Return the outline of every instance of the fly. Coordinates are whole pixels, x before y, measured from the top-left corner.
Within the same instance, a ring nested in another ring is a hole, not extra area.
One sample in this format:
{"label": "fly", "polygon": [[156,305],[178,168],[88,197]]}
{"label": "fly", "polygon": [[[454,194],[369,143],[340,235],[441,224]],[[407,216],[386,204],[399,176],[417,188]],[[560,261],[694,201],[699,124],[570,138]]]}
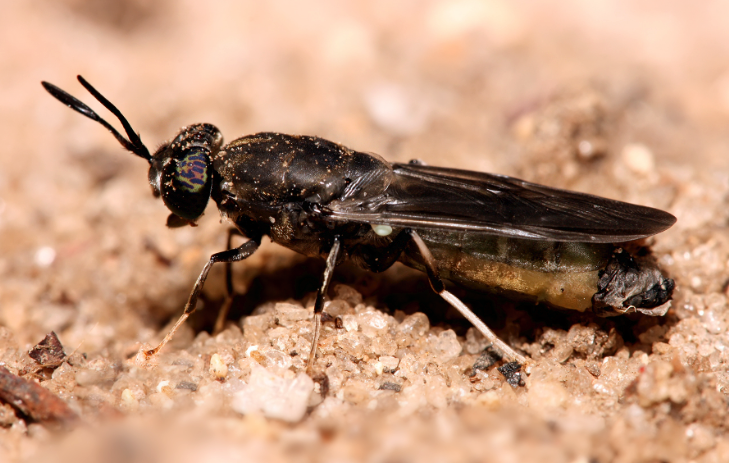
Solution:
{"label": "fly", "polygon": [[668,212],[585,194],[552,188],[500,175],[429,166],[415,160],[408,164],[390,163],[376,155],[359,152],[318,137],[263,133],[244,136],[224,145],[222,134],[214,125],[203,123],[183,127],[174,139],[151,154],[121,112],[79,75],[78,81],[123,124],[127,139],[88,106],[49,82],[41,85],[63,104],[106,127],[125,149],[149,161],[149,184],[170,211],[167,227],[194,225],[212,197],[222,217],[232,222],[235,232],[250,239],[238,247],[229,249],[212,255],[196,280],[180,319],[157,347],[143,352],[146,359],[157,354],[195,309],[198,297],[213,264],[242,261],[257,251],[263,236],[302,254],[325,259],[326,267],[314,307],[314,333],[308,367],[310,371],[316,355],[324,300],[336,265],[348,258],[366,270],[382,272],[398,261],[425,273],[433,290],[468,319],[506,359],[524,363],[525,358],[496,336],[467,306],[445,288],[444,280],[578,311],[592,310],[602,315],[638,312],[649,315],[663,315],[669,307],[675,281],[664,277],[648,251],[630,242],[657,234],[671,227],[677,219]]}

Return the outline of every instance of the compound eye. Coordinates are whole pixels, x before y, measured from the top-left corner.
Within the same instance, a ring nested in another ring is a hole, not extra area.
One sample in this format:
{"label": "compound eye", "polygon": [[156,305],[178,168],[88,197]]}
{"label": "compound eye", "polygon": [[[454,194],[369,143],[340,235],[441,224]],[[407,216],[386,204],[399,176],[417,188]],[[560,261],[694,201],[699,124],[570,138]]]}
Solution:
{"label": "compound eye", "polygon": [[177,160],[176,172],[173,178],[178,183],[180,188],[190,193],[196,193],[202,190],[208,181],[208,176],[209,160],[206,149],[197,147],[189,150],[182,158]]}
{"label": "compound eye", "polygon": [[212,171],[209,148],[193,146],[183,150],[176,156],[169,158],[163,168],[161,182],[162,198],[166,206],[175,214],[189,220],[196,220],[203,212],[210,197],[212,184]]}

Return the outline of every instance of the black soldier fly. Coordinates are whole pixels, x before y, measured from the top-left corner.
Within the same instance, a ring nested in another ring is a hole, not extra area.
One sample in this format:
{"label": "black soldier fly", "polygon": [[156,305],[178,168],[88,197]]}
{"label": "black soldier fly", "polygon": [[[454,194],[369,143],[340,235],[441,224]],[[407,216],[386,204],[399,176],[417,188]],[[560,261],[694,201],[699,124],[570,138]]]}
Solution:
{"label": "black soldier fly", "polygon": [[662,316],[669,306],[675,282],[663,276],[648,252],[630,252],[618,244],[638,240],[662,232],[675,224],[675,217],[661,210],[535,184],[506,176],[430,166],[415,161],[408,164],[390,163],[376,155],[359,152],[317,137],[264,133],[241,137],[224,146],[222,134],[214,125],[204,123],[183,127],[176,137],[151,154],[119,110],[79,75],[78,81],[123,124],[128,140],[83,102],[48,82],[41,83],[51,95],[74,110],[106,127],[125,148],[150,162],[149,179],[153,192],[171,211],[167,221],[169,228],[195,224],[212,196],[223,219],[233,222],[235,232],[250,239],[239,247],[226,250],[212,255],[195,283],[181,317],[157,347],[144,353],[149,358],[157,353],[192,312],[212,265],[241,261],[255,252],[265,234],[273,241],[305,255],[325,258],[326,268],[314,307],[314,334],[308,364],[311,368],[319,337],[324,300],[336,265],[348,257],[364,269],[382,272],[398,261],[426,273],[432,289],[458,310],[508,359],[524,363],[524,357],[498,338],[466,305],[444,287],[444,278],[469,286],[532,299],[552,306],[582,311],[591,309],[602,315],[636,312]]}

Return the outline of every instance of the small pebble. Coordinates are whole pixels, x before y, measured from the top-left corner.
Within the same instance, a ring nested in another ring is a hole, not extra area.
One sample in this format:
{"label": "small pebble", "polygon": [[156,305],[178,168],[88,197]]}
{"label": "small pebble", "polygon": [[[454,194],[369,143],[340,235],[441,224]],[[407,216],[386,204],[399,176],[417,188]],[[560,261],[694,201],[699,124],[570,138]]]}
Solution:
{"label": "small pebble", "polygon": [[445,363],[458,357],[462,351],[462,347],[454,331],[449,329],[444,331],[439,334],[436,342],[435,343],[435,353],[441,362]]}
{"label": "small pebble", "polygon": [[392,373],[396,370],[398,366],[400,361],[397,357],[392,356],[388,356],[380,356],[378,360],[382,365],[384,372]]}
{"label": "small pebble", "polygon": [[655,169],[655,163],[652,151],[645,145],[638,143],[632,143],[625,146],[622,151],[622,160],[630,170],[637,174],[645,175],[651,172]]}
{"label": "small pebble", "polygon": [[37,250],[34,256],[34,261],[37,266],[43,268],[49,267],[56,259],[56,253],[55,249],[49,246],[44,246]]}
{"label": "small pebble", "polygon": [[472,367],[474,371],[479,370],[487,370],[496,363],[497,359],[486,349],[485,349],[474,363]]}
{"label": "small pebble", "polygon": [[275,315],[277,323],[281,326],[289,328],[293,327],[297,321],[306,320],[310,318],[313,313],[299,305],[283,302],[275,304]]}
{"label": "small pebble", "polygon": [[498,366],[498,371],[504,376],[508,384],[515,388],[521,384],[522,380],[520,371],[522,366],[518,362],[510,362],[499,367]]}
{"label": "small pebble", "polygon": [[356,317],[353,315],[344,315],[341,317],[343,328],[349,332],[354,331],[358,331],[359,326]]}
{"label": "small pebble", "polygon": [[240,391],[234,394],[231,406],[237,412],[242,414],[261,413],[267,417],[278,419],[289,422],[297,422],[301,420],[306,412],[309,398],[314,389],[314,381],[304,373],[300,373],[292,378],[283,378],[276,375],[256,363],[252,363],[249,381]]}
{"label": "small pebble", "polygon": [[212,376],[219,380],[225,379],[228,372],[228,367],[222,359],[220,355],[216,353],[212,355],[210,362],[210,368],[209,370]]}
{"label": "small pebble", "polygon": [[404,334],[410,335],[414,338],[422,337],[430,328],[430,324],[426,315],[422,312],[418,312],[408,316],[402,321],[398,327],[398,330]]}
{"label": "small pebble", "polygon": [[391,382],[385,382],[378,388],[381,390],[391,390],[396,392],[400,392],[402,387],[398,384]]}
{"label": "small pebble", "polygon": [[139,407],[139,403],[131,390],[127,388],[128,389],[124,389],[121,395],[121,402],[123,406],[131,410],[135,410]]}

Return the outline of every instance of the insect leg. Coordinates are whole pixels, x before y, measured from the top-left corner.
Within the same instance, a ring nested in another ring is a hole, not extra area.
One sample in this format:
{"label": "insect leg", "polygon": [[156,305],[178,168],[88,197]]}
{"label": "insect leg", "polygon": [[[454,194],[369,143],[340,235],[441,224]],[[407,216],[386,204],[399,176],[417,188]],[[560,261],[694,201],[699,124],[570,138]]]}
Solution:
{"label": "insect leg", "polygon": [[417,233],[414,230],[409,232],[413,241],[417,246],[423,260],[431,287],[437,293],[453,307],[459,311],[464,317],[470,321],[473,326],[481,332],[484,336],[502,355],[510,360],[514,360],[523,365],[526,361],[525,357],[515,351],[490,330],[484,322],[477,316],[461,301],[454,295],[445,289],[445,285],[439,276],[435,259],[426,245]]}
{"label": "insect leg", "polygon": [[[226,299],[219,312],[213,330],[213,335],[220,333],[223,329],[226,320],[230,310],[233,300],[234,293],[232,279],[232,261],[226,261],[225,264]],[[232,250],[232,238],[234,235],[243,236],[239,230],[235,228],[230,228],[228,232],[226,248],[228,250]]]}
{"label": "insect leg", "polygon": [[158,346],[153,349],[144,352],[145,359],[149,359],[158,353],[171,339],[176,331],[195,310],[197,301],[199,294],[202,289],[212,265],[216,263],[223,262],[228,263],[243,260],[251,255],[257,250],[259,243],[254,240],[250,240],[239,247],[220,252],[212,255],[198,277],[189,297],[183,313],[170,331]]}
{"label": "insect leg", "polygon": [[317,294],[314,310],[314,333],[311,350],[307,364],[307,372],[310,373],[316,354],[318,341],[320,336],[321,324],[321,314],[323,307],[324,301],[341,249],[341,237],[335,236],[333,244],[329,252],[326,262],[326,267],[323,278],[322,284]]}

